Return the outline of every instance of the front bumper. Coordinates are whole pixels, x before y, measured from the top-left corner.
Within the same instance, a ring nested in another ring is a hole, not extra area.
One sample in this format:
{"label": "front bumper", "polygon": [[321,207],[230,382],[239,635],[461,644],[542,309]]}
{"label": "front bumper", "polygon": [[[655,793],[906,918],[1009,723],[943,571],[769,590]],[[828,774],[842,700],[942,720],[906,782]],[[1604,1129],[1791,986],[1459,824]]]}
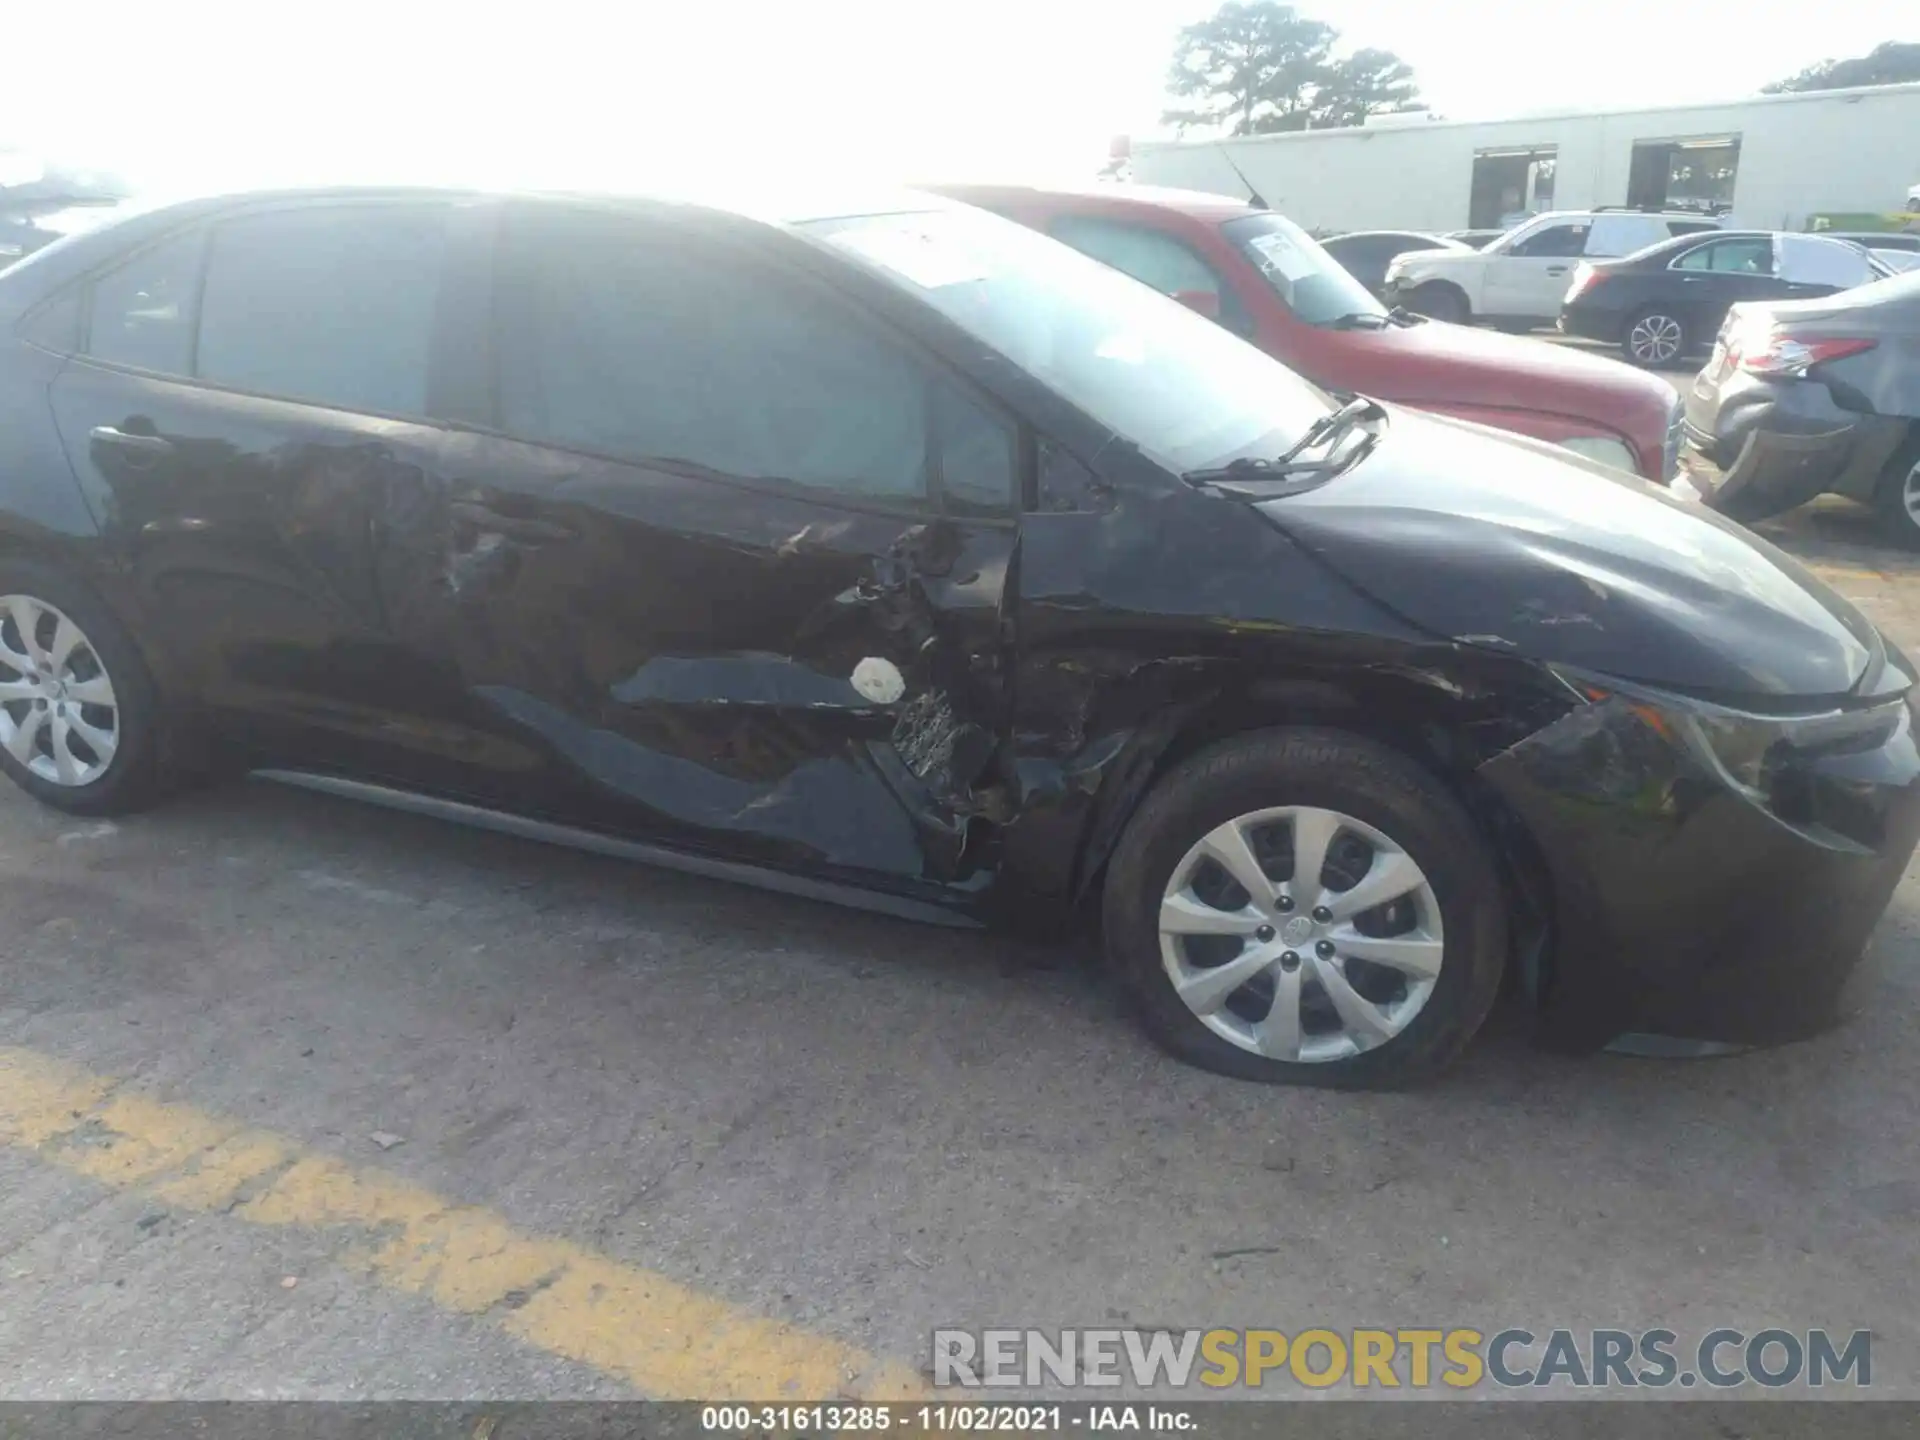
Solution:
{"label": "front bumper", "polygon": [[1555,324],[1561,334],[1617,345],[1622,337],[1623,317],[1615,311],[1574,304],[1563,307]]}
{"label": "front bumper", "polygon": [[1542,1038],[1562,1048],[1594,1049],[1627,1032],[1738,1044],[1766,1044],[1806,1037],[1833,1019],[1842,987],[1920,840],[1920,760],[1909,699],[1895,733],[1873,749],[1795,761],[1781,814],[1741,797],[1681,747],[1650,727],[1624,696],[1581,707],[1484,765],[1481,773],[1533,835],[1550,890],[1550,944],[1538,995]]}

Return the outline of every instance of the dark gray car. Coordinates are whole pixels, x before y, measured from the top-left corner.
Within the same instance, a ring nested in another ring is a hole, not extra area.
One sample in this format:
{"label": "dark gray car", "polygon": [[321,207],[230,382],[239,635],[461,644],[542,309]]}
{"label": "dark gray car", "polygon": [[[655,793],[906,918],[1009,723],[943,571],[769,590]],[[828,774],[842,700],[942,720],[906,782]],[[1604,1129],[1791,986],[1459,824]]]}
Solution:
{"label": "dark gray car", "polygon": [[1819,299],[1734,305],[1687,399],[1686,441],[1723,469],[1725,478],[1706,502],[1739,519],[1756,519],[1792,508],[1822,493],[1833,492],[1876,506],[1891,538],[1920,549],[1920,272],[1910,272]]}

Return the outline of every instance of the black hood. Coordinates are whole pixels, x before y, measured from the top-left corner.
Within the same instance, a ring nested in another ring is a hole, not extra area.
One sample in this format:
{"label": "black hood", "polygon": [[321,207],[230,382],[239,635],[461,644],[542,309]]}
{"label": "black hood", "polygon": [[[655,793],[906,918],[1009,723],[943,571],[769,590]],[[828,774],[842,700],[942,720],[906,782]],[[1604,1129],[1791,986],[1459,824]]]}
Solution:
{"label": "black hood", "polygon": [[1315,490],[1258,504],[1264,515],[1358,586],[1423,629],[1458,642],[1705,696],[1760,701],[1840,695],[1851,691],[1885,655],[1878,634],[1860,613],[1788,556],[1736,524],[1639,479],[1548,445],[1395,408],[1381,441],[1363,461]]}

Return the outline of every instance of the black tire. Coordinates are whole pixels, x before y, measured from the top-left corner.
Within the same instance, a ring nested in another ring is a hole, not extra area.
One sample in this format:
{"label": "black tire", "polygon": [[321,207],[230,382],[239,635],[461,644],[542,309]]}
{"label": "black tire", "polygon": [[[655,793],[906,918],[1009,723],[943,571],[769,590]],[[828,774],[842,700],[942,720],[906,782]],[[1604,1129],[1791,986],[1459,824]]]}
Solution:
{"label": "black tire", "polygon": [[[123,624],[87,586],[60,570],[41,562],[0,558],[0,597],[24,595],[58,610],[78,626],[109,677],[114,691],[118,743],[103,773],[86,784],[63,785],[37,775],[0,744],[0,769],[26,792],[50,806],[75,815],[102,816],[130,813],[151,805],[161,795],[160,714],[155,688],[145,660]],[[0,637],[15,645],[17,624],[0,609]],[[24,716],[24,702],[8,702],[10,719]],[[0,678],[17,678],[11,666],[0,665]]]}
{"label": "black tire", "polygon": [[[1668,307],[1648,306],[1631,315],[1621,331],[1621,351],[1628,362],[1644,368],[1659,368],[1680,363],[1690,351],[1693,338],[1685,321]],[[1672,337],[1672,353],[1664,353],[1664,344],[1657,343],[1660,337]]]}
{"label": "black tire", "polygon": [[1909,485],[1920,495],[1920,427],[1916,427],[1915,432],[1887,463],[1875,490],[1874,506],[1887,539],[1905,548],[1920,549],[1920,517],[1909,508],[1907,498]]}
{"label": "black tire", "polygon": [[[1508,949],[1505,895],[1484,840],[1463,807],[1438,780],[1406,757],[1372,741],[1338,730],[1294,728],[1253,732],[1216,745],[1186,760],[1158,783],[1129,822],[1109,868],[1102,902],[1107,955],[1153,1038],[1173,1055],[1204,1068],[1246,1080],[1343,1088],[1389,1088],[1427,1079],[1455,1059],[1482,1025],[1496,999]],[[1164,889],[1184,855],[1205,833],[1243,814],[1286,804],[1340,811],[1392,838],[1423,871],[1439,904],[1446,943],[1439,974],[1427,1001],[1400,1032],[1376,1047],[1348,1057],[1312,1062],[1282,1060],[1256,1054],[1215,1033],[1181,1000],[1162,962],[1158,914]]]}
{"label": "black tire", "polygon": [[1416,287],[1407,297],[1406,307],[1413,312],[1438,321],[1460,324],[1471,324],[1471,307],[1465,294],[1456,286],[1443,282],[1427,282]]}

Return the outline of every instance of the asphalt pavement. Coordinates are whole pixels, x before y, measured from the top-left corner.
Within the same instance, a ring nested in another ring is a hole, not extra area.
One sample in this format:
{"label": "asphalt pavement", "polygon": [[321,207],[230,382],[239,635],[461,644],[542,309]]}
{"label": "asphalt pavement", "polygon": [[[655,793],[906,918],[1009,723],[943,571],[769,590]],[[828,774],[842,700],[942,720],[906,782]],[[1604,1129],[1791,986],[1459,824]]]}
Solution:
{"label": "asphalt pavement", "polygon": [[[1920,889],[1909,875],[1875,936],[1838,1030],[1802,1046],[1709,1061],[1555,1057],[1529,1048],[1519,1016],[1503,1010],[1452,1076],[1418,1093],[1338,1095],[1247,1086],[1182,1067],[1148,1045],[1087,953],[919,927],[242,781],[122,822],[76,822],[0,785],[0,1398],[549,1397],[903,1394],[924,1383],[931,1330],[952,1326],[1527,1326],[1873,1330],[1875,1394],[1920,1395],[1920,1167],[1910,1123],[1920,1079]],[[1766,527],[1913,648],[1920,647],[1920,564],[1877,545],[1867,517],[1831,501]]]}

